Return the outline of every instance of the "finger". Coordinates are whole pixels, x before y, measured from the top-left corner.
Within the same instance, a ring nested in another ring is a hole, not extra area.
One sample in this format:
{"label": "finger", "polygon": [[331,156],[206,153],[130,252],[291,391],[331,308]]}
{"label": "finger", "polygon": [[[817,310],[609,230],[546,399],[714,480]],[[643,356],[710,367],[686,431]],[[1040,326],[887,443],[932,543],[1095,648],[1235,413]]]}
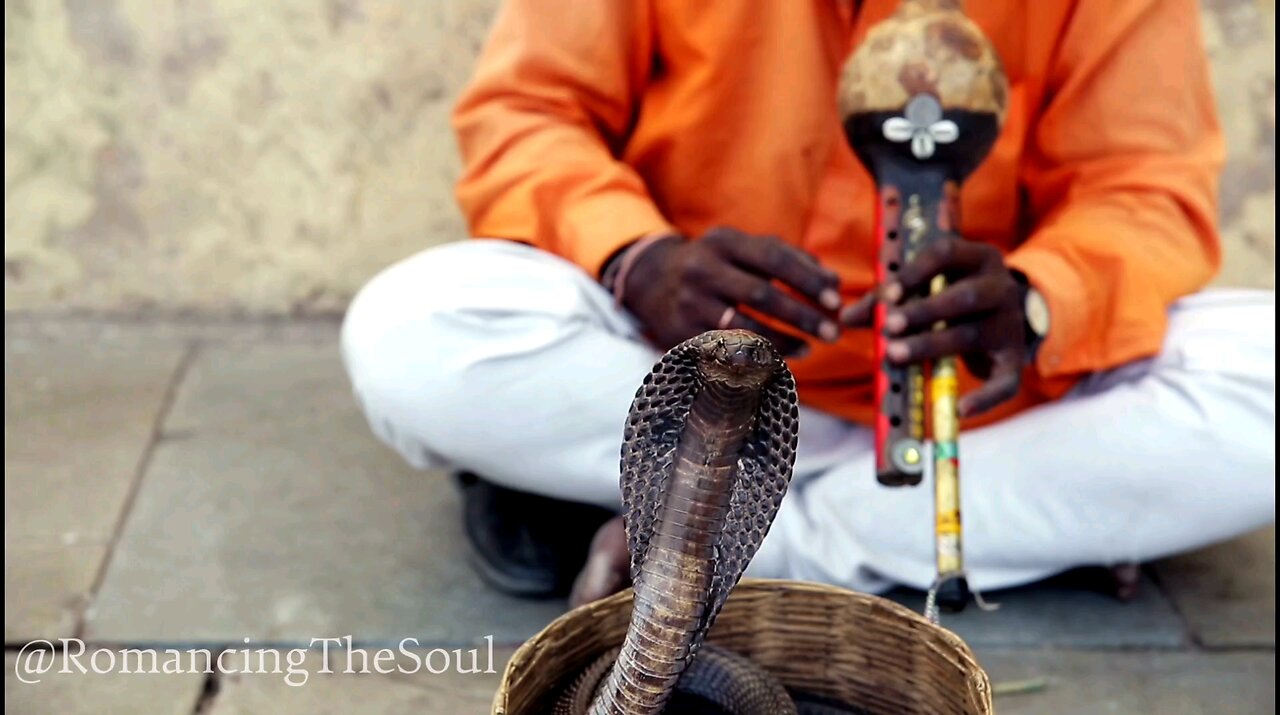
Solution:
{"label": "finger", "polygon": [[931,327],[940,321],[953,321],[984,314],[1004,304],[1016,295],[1016,285],[997,274],[967,278],[949,286],[939,293],[921,299],[913,300],[890,310],[886,318],[885,326],[889,335],[896,335]]}
{"label": "finger", "polygon": [[835,341],[839,336],[839,326],[816,308],[789,295],[765,279],[753,276],[730,266],[708,277],[708,288],[722,297],[730,304],[744,304],[759,312],[777,319],[799,330],[829,342]]}
{"label": "finger", "polygon": [[886,294],[908,295],[925,287],[936,275],[965,275],[975,272],[999,256],[998,250],[988,245],[955,238],[944,238],[930,244],[897,272],[896,281],[897,287],[886,285]]}
{"label": "finger", "polygon": [[850,328],[870,328],[873,323],[878,296],[877,291],[870,291],[856,302],[843,308],[839,314],[840,325]]}
{"label": "finger", "polygon": [[992,373],[993,363],[992,357],[990,353],[981,351],[963,355],[962,359],[971,374],[984,381],[990,378]]}
{"label": "finger", "polygon": [[810,346],[799,338],[785,334],[767,327],[761,323],[739,312],[735,316],[729,327],[747,330],[758,334],[770,340],[780,355],[792,358],[801,358],[807,356],[811,351]]}
{"label": "finger", "polygon": [[982,332],[979,323],[966,323],[938,331],[934,331],[890,341],[886,347],[886,355],[890,361],[899,364],[914,363],[978,350],[981,344]]}
{"label": "finger", "polygon": [[726,241],[721,244],[730,259],[739,265],[759,275],[780,280],[827,310],[836,310],[840,303],[838,288],[839,278],[834,272],[822,266],[808,254],[774,237],[745,237],[745,240]]}
{"label": "finger", "polygon": [[990,378],[980,387],[961,398],[958,404],[958,411],[963,418],[983,413],[1016,396],[1020,386],[1022,372],[1019,359],[1000,353],[993,357],[994,362]]}
{"label": "finger", "polygon": [[789,357],[801,357],[809,352],[809,346],[801,339],[770,328],[735,308],[730,312],[731,305],[717,301],[707,301],[705,309],[699,317],[711,329],[736,329],[749,330],[770,340],[779,354]]}

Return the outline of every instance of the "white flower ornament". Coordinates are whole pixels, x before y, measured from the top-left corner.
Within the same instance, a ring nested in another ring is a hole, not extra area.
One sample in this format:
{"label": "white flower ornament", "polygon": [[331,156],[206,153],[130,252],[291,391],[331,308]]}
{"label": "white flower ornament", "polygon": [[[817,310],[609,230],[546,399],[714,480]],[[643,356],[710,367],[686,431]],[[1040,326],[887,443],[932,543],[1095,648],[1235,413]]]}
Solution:
{"label": "white flower ornament", "polygon": [[942,108],[937,99],[931,95],[918,94],[909,101],[905,108],[904,117],[891,117],[884,122],[882,129],[885,138],[896,143],[902,143],[910,141],[912,154],[919,160],[929,159],[934,153],[937,144],[950,144],[959,138],[959,128],[954,121],[942,119]]}

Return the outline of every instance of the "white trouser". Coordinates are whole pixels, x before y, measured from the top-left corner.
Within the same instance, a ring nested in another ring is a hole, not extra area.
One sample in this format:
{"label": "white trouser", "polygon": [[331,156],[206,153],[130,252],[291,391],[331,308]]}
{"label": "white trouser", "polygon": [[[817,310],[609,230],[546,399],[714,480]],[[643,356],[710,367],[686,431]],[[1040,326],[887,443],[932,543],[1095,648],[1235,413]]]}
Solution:
{"label": "white trouser", "polygon": [[[966,560],[972,586],[989,590],[1029,582],[1076,566],[1145,561],[1218,542],[1274,521],[1274,293],[1235,290],[1200,293],[1175,305],[1163,351],[1159,357],[1090,376],[1063,399],[960,437]],[[660,355],[639,337],[634,321],[584,272],[557,257],[513,242],[472,240],[427,250],[384,271],[359,293],[345,319],[341,348],[354,389],[375,433],[417,468],[446,466],[471,470],[499,484],[561,498],[617,506],[619,448],[626,414],[640,382]],[[932,488],[882,488],[875,482],[871,431],[821,412],[802,408],[800,445],[792,488],[749,574],[825,582],[875,592],[897,583],[924,588],[934,579]]]}

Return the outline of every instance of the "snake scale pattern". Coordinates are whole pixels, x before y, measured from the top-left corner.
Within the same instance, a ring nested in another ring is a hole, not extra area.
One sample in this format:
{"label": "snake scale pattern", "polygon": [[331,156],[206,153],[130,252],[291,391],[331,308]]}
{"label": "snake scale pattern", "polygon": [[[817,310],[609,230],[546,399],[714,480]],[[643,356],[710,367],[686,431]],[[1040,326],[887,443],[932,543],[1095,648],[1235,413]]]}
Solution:
{"label": "snake scale pattern", "polygon": [[852,713],[851,709],[799,702],[778,681],[742,656],[702,644],[705,636],[767,534],[788,487],[794,464],[799,424],[795,384],[790,371],[767,339],[746,330],[707,331],[669,350],[646,377],[633,402],[624,432],[621,469],[622,500],[634,593],[632,618],[622,647],[599,657],[559,695],[553,715],[652,715],[677,712],[724,713],[728,715],[786,715],[790,713]]}

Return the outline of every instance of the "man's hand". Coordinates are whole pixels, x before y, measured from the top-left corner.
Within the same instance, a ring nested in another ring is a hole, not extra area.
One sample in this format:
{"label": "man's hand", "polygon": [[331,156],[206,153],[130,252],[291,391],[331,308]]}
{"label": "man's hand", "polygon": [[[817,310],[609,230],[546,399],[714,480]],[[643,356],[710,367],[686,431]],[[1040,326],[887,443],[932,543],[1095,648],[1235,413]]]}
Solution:
{"label": "man's hand", "polygon": [[[713,228],[697,241],[663,240],[641,253],[625,278],[623,303],[641,321],[659,347],[664,350],[705,331],[720,328],[749,329],[771,339],[782,354],[793,356],[804,353],[807,344],[800,338],[771,329],[739,311],[743,305],[826,342],[837,340],[840,330],[832,312],[839,308],[838,277],[804,252],[776,238],[749,235],[730,228]],[[772,284],[775,280],[794,289],[801,299]]]}
{"label": "man's hand", "polygon": [[[1027,354],[1024,308],[1019,283],[1007,267],[1000,252],[993,246],[949,237],[927,247],[888,282],[842,312],[841,323],[848,327],[869,327],[877,300],[887,303],[886,330],[891,339],[886,348],[887,359],[899,364],[914,363],[959,354],[974,375],[987,381],[983,386],[962,398],[957,406],[963,417],[984,412],[1017,394]],[[944,275],[949,283],[943,291],[934,296],[903,298],[925,294],[934,276]],[[932,329],[939,320],[947,324],[942,331]]]}

